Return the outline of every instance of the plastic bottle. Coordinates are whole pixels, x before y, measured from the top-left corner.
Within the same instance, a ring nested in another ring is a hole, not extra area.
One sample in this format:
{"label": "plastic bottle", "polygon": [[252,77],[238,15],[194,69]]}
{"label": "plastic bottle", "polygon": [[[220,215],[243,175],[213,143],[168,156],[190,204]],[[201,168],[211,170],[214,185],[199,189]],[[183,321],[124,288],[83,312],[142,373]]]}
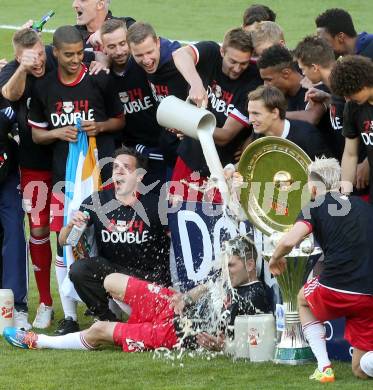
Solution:
{"label": "plastic bottle", "polygon": [[81,237],[87,226],[89,215],[90,214],[86,211],[83,211],[87,218],[88,217],[86,222],[83,223],[82,226],[78,226],[74,225],[68,236],[66,240],[66,245],[70,245],[75,247],[78,243]]}
{"label": "plastic bottle", "polygon": [[6,327],[10,327],[14,326],[14,298],[13,291],[10,289],[0,289],[0,334],[2,334],[4,328]]}

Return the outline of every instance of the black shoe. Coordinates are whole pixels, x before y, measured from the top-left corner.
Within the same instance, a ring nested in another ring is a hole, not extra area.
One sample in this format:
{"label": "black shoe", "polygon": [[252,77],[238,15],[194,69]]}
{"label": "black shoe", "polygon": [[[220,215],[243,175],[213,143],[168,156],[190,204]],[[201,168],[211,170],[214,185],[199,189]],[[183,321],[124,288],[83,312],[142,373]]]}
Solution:
{"label": "black shoe", "polygon": [[58,322],[58,326],[54,333],[56,336],[60,336],[71,333],[77,332],[80,330],[78,322],[73,320],[72,317],[67,317]]}

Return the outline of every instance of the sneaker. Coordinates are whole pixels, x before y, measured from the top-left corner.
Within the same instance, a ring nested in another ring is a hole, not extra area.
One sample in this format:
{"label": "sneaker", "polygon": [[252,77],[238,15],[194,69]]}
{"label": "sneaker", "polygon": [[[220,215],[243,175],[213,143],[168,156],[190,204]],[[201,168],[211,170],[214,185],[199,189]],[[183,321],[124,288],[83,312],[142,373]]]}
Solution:
{"label": "sneaker", "polygon": [[17,311],[15,308],[14,313],[14,327],[20,329],[22,329],[26,331],[30,330],[32,327],[30,323],[28,321],[28,312],[24,311]]}
{"label": "sneaker", "polygon": [[38,335],[33,332],[21,330],[14,327],[6,327],[3,331],[3,336],[6,341],[10,344],[16,347],[24,349],[36,349],[36,343]]}
{"label": "sneaker", "polygon": [[317,381],[323,383],[335,382],[335,377],[333,369],[330,367],[326,368],[321,372],[317,367],[314,372],[309,378],[309,379]]}
{"label": "sneaker", "polygon": [[79,325],[77,321],[74,321],[72,317],[67,317],[58,322],[58,326],[54,334],[57,336],[66,335],[64,334],[72,333],[76,332],[80,330]]}
{"label": "sneaker", "polygon": [[36,328],[41,329],[45,329],[49,327],[54,317],[54,313],[53,308],[52,306],[47,306],[43,303],[41,303],[38,308],[36,316],[32,324],[33,327]]}

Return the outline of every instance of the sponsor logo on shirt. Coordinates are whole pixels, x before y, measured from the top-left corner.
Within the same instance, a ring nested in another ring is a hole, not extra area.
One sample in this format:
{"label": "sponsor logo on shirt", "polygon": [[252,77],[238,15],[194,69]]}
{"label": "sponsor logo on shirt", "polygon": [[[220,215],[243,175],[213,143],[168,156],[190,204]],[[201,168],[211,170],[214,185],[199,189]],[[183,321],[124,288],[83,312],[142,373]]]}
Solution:
{"label": "sponsor logo on shirt", "polygon": [[94,110],[89,108],[89,100],[76,100],[74,101],[58,101],[56,104],[56,112],[50,114],[51,121],[54,127],[61,127],[71,125],[75,125],[78,118],[84,121],[94,121]]}
{"label": "sponsor logo on shirt", "polygon": [[146,110],[152,107],[151,98],[150,96],[143,96],[143,92],[141,88],[137,88],[123,92],[119,92],[119,97],[124,107],[124,114],[130,114],[135,113]]}
{"label": "sponsor logo on shirt", "polygon": [[213,110],[218,113],[224,113],[225,116],[228,116],[230,112],[234,110],[234,106],[231,102],[233,98],[233,94],[229,92],[224,90],[214,81],[211,86],[208,86],[207,91],[210,104]]}
{"label": "sponsor logo on shirt", "polygon": [[373,121],[367,120],[363,122],[363,131],[361,134],[361,136],[365,145],[369,146],[373,146]]}

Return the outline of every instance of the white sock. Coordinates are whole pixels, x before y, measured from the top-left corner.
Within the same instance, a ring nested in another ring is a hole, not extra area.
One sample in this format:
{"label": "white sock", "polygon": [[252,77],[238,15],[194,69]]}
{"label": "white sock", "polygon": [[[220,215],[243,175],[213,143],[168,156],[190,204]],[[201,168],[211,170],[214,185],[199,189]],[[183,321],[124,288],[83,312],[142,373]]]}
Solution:
{"label": "white sock", "polygon": [[363,355],[363,356],[360,361],[360,367],[363,372],[370,377],[373,377],[373,351],[370,351]]}
{"label": "white sock", "polygon": [[59,289],[59,294],[64,314],[65,318],[70,317],[75,321],[77,321],[77,308],[76,310],[77,303],[74,299],[65,296],[61,291],[61,287],[64,280],[67,274],[67,267],[64,265],[63,258],[64,257],[56,256],[56,261],[55,265],[56,275],[57,280]]}
{"label": "white sock", "polygon": [[113,299],[113,300],[119,307],[122,311],[129,315],[131,314],[131,307],[127,304],[116,299]]}
{"label": "white sock", "polygon": [[304,335],[308,342],[317,360],[318,366],[319,371],[322,372],[325,367],[331,366],[331,363],[329,359],[326,347],[325,334],[326,333],[324,325],[318,321],[317,321],[307,323],[302,327]]}
{"label": "white sock", "polygon": [[86,342],[82,333],[83,332],[76,332],[60,336],[50,336],[39,334],[36,343],[37,348],[40,349],[46,348],[53,349],[62,349],[85,350],[91,350],[95,348]]}

